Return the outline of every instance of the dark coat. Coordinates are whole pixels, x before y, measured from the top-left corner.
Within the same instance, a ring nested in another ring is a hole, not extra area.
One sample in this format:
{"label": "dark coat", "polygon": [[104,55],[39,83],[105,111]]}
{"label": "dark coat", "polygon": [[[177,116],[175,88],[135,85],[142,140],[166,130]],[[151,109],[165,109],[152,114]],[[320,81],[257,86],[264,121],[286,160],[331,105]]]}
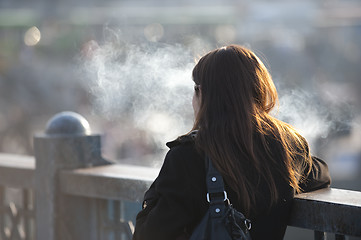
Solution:
{"label": "dark coat", "polygon": [[[174,141],[166,144],[171,148],[167,154],[159,175],[146,193],[144,198],[143,209],[137,216],[134,236],[132,240],[166,240],[187,239],[196,225],[202,218],[208,208],[208,204],[206,198],[206,185],[205,181],[206,175],[204,156],[196,150],[194,142],[190,136],[183,136]],[[260,182],[258,191],[265,194],[258,197],[256,201],[257,208],[251,216],[245,216],[252,221],[251,235],[253,240],[273,239],[278,240],[283,239],[287,225],[292,200],[294,196],[294,191],[284,179],[275,172],[274,174],[280,197],[278,203],[269,208],[269,201],[270,197],[266,182]],[[306,182],[300,186],[305,191],[310,191],[329,186],[331,180],[326,163],[314,156],[312,170]],[[236,193],[229,188],[225,182],[225,188],[228,194],[228,197],[233,205],[237,210],[242,212],[242,208],[237,201]]]}

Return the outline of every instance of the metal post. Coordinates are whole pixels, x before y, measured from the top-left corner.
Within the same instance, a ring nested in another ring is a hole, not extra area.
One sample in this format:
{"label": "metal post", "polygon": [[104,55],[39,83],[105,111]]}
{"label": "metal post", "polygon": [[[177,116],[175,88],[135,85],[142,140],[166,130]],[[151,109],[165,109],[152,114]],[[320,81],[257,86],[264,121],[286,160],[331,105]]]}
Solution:
{"label": "metal post", "polygon": [[327,240],[327,234],[324,232],[318,231],[314,231],[314,239],[317,240]]}
{"label": "metal post", "polygon": [[56,115],[48,122],[45,134],[36,135],[34,139],[34,144],[36,163],[35,186],[36,211],[35,215],[36,219],[36,240],[55,240],[84,239],[95,240],[97,235],[94,221],[96,221],[94,208],[95,204],[94,200],[85,198],[66,195],[62,194],[57,176],[61,170],[68,170],[106,164],[108,163],[101,157],[100,144],[100,136],[91,134],[89,124],[81,115],[71,112],[63,112]]}
{"label": "metal post", "polygon": [[335,240],[345,240],[346,239],[345,235],[343,235],[335,234]]}
{"label": "metal post", "polygon": [[33,202],[32,193],[30,189],[23,189],[22,192],[23,207],[24,215],[23,214],[24,220],[24,228],[25,236],[24,240],[29,240],[34,239],[32,228],[34,220],[31,216],[31,212],[34,208]]}
{"label": "metal post", "polygon": [[5,201],[5,188],[2,186],[0,186],[0,239],[6,239],[5,231],[5,214],[6,210]]}

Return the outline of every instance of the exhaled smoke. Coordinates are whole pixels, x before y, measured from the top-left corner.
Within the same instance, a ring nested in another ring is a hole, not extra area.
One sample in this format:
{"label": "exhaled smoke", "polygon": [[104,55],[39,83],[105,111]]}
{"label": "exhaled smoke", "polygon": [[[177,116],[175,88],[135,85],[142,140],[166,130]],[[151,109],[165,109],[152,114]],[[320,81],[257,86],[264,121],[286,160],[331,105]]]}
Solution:
{"label": "exhaled smoke", "polygon": [[320,98],[321,93],[315,94],[309,91],[308,92],[297,89],[292,89],[287,93],[283,90],[279,100],[279,111],[274,113],[276,117],[290,124],[298,130],[308,141],[310,146],[315,146],[317,140],[321,138],[327,138],[331,134],[343,134],[350,131],[352,124],[352,110],[347,102],[339,102],[337,106],[334,104],[330,105],[324,102]]}
{"label": "exhaled smoke", "polygon": [[186,48],[179,45],[170,45],[155,43],[151,43],[135,45],[120,42],[115,34],[103,44],[99,45],[95,41],[90,42],[85,54],[85,62],[87,83],[94,98],[95,109],[100,114],[109,119],[128,119],[137,127],[145,130],[162,143],[188,131],[192,126],[193,119],[191,102],[193,82],[191,76],[191,72],[194,65],[194,59],[191,54]]}
{"label": "exhaled smoke", "polygon": [[328,132],[332,122],[329,121],[329,115],[327,110],[320,107],[317,103],[316,105],[314,95],[313,97],[311,93],[298,90],[290,90],[289,94],[281,95],[279,101],[279,112],[275,114],[278,118],[290,124],[298,130],[308,141],[311,145],[317,138],[322,137],[327,137]]}
{"label": "exhaled smoke", "polygon": [[[99,45],[93,41],[89,42],[84,54],[83,60],[87,75],[83,78],[87,79],[87,85],[94,97],[95,112],[111,120],[126,119],[132,122],[135,126],[148,132],[156,139],[161,146],[167,141],[191,129],[193,118],[191,103],[192,89],[191,71],[194,66],[194,55],[186,48],[180,45],[169,45],[157,43],[137,44],[138,45],[121,42],[118,35],[113,33],[104,43]],[[331,113],[329,109],[321,105],[315,96],[308,92],[297,90],[291,90],[287,93],[282,89],[279,112],[274,114],[280,119],[293,125],[309,142],[312,147],[316,139],[327,137],[330,130],[340,130],[336,123],[344,121],[337,116],[343,116],[345,113]]]}

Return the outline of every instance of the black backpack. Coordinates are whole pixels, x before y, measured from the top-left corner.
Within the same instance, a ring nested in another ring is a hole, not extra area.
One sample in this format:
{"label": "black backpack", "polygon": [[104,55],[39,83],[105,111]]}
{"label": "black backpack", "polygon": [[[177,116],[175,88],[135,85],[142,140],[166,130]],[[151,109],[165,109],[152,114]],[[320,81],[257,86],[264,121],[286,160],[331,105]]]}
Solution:
{"label": "black backpack", "polygon": [[189,240],[251,240],[250,232],[251,226],[251,222],[241,213],[234,209],[230,202],[224,189],[224,183],[221,175],[213,165],[209,157],[206,157],[206,163],[207,171],[206,180],[208,193],[206,197],[209,204],[209,208],[199,224],[195,228]]}

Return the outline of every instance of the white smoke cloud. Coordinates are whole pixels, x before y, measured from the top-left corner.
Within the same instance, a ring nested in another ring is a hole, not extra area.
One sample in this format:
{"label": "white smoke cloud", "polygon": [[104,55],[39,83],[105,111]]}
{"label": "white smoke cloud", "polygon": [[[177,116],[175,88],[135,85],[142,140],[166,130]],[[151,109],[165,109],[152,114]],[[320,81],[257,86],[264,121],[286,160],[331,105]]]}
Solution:
{"label": "white smoke cloud", "polygon": [[[89,43],[88,51],[85,59],[86,83],[94,97],[94,107],[96,112],[109,119],[115,120],[125,118],[131,119],[135,126],[146,131],[156,139],[160,146],[164,146],[164,142],[171,140],[177,136],[190,130],[192,126],[193,114],[191,103],[193,82],[190,76],[195,63],[194,57],[197,56],[194,45],[190,45],[189,48],[179,45],[171,45],[152,42],[140,44],[130,44],[121,41],[119,34],[108,30],[110,36],[106,37],[104,43],[99,45],[93,41]],[[274,112],[275,116],[282,120],[291,124],[307,139],[311,147],[318,138],[327,138],[330,132],[340,130],[336,122],[343,122],[342,113],[333,112],[318,101],[315,94],[309,91],[295,89],[287,91],[283,88],[280,92],[280,107],[278,112]],[[206,53],[197,40],[196,42],[199,53]]]}
{"label": "white smoke cloud", "polygon": [[278,118],[294,126],[307,140],[312,150],[312,146],[315,146],[318,139],[326,139],[333,134],[342,134],[342,132],[348,132],[352,127],[352,108],[347,101],[341,102],[340,100],[337,105],[329,102],[324,102],[320,97],[322,89],[317,93],[310,90],[306,91],[298,88],[299,89],[291,89],[287,91],[282,89],[279,99],[279,110],[274,112],[273,115]]}
{"label": "white smoke cloud", "polygon": [[279,109],[278,113],[273,114],[280,119],[290,124],[296,128],[308,141],[312,145],[315,140],[320,137],[322,138],[326,138],[332,123],[329,119],[329,114],[327,109],[323,108],[315,102],[315,97],[309,92],[304,91],[297,89],[292,89],[287,93],[280,96],[279,101]]}
{"label": "white smoke cloud", "polygon": [[114,37],[109,38],[102,44],[91,42],[85,59],[86,83],[94,97],[94,103],[95,111],[109,119],[130,118],[138,128],[144,129],[163,144],[181,134],[185,133],[192,128],[193,112],[191,104],[193,83],[191,73],[194,66],[194,59],[190,51],[181,45],[171,45],[156,43],[133,45],[119,41],[119,37],[114,33]]}

